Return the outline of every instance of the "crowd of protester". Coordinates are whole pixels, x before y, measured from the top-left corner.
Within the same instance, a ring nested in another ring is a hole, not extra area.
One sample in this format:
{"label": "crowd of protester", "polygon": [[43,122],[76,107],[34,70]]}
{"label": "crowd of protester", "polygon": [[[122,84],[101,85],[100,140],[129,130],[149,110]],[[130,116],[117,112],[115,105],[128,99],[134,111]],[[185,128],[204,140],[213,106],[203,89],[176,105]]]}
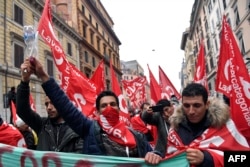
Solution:
{"label": "crowd of protester", "polygon": [[[0,143],[36,150],[79,153],[93,155],[99,155],[129,157],[137,157],[144,158],[148,164],[156,165],[166,158],[185,150],[187,159],[191,165],[202,167],[212,167],[223,166],[223,151],[230,150],[250,150],[248,142],[243,135],[241,135],[230,118],[230,108],[228,101],[224,101],[218,98],[210,98],[206,88],[200,84],[196,83],[190,83],[183,89],[181,99],[177,99],[174,95],[169,99],[161,99],[155,104],[162,107],[158,111],[154,111],[154,107],[148,102],[143,103],[140,108],[136,109],[131,108],[130,113],[131,126],[129,127],[119,119],[119,103],[118,98],[113,91],[105,90],[98,95],[95,106],[97,115],[95,119],[88,118],[71,102],[65,93],[53,78],[48,75],[39,61],[34,58],[32,62],[27,57],[21,66],[21,76],[15,97],[9,96],[15,100],[17,114],[20,118],[15,122],[6,123],[0,116]],[[45,93],[45,107],[47,111],[47,117],[42,117],[37,113],[31,109],[29,98],[30,92],[29,82],[32,74],[36,75],[42,82],[42,87]],[[220,145],[210,145],[204,146],[202,143],[215,140],[214,136],[219,136],[223,139]],[[232,138],[238,135],[237,142]],[[118,134],[113,131],[117,129],[120,133]],[[8,135],[9,141],[4,137]],[[226,129],[230,126],[230,132]]]}

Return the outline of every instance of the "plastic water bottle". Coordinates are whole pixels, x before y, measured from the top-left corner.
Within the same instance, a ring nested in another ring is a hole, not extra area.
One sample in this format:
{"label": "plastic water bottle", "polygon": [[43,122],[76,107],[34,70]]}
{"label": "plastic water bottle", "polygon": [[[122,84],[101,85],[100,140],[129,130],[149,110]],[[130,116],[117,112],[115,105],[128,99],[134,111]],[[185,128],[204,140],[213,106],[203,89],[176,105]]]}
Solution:
{"label": "plastic water bottle", "polygon": [[26,45],[25,52],[25,56],[28,57],[32,56],[36,57],[37,55],[37,33],[34,27],[35,26],[29,25],[28,26],[24,26],[23,30],[24,34],[24,41]]}

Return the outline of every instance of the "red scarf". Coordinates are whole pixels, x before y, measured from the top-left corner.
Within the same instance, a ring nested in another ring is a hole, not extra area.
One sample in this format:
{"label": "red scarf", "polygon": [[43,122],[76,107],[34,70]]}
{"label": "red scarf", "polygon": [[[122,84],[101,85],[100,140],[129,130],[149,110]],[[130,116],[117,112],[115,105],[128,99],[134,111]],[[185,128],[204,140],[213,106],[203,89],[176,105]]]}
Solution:
{"label": "red scarf", "polygon": [[138,131],[144,134],[148,132],[149,130],[147,127],[147,126],[143,120],[141,119],[140,115],[135,115],[135,116],[131,118],[131,124],[133,129]]}
{"label": "red scarf", "polygon": [[222,167],[224,166],[224,162],[223,151],[229,150],[233,151],[236,150],[249,151],[249,146],[245,138],[239,132],[235,126],[234,122],[230,119],[221,129],[209,128],[203,132],[203,134],[196,139],[187,146],[185,146],[177,133],[172,128],[170,131],[168,137],[167,153],[167,157],[171,155],[176,154],[185,150],[188,148],[197,148],[201,150],[205,150],[209,152],[213,158],[215,166],[218,167]]}
{"label": "red scarf", "polygon": [[98,120],[99,124],[104,131],[108,134],[108,136],[111,140],[124,146],[129,146],[127,147],[133,148],[137,145],[136,144],[134,136],[126,126],[124,122],[119,121],[119,114],[118,110],[117,110],[112,107],[108,106],[102,113],[99,117]]}
{"label": "red scarf", "polygon": [[153,125],[148,124],[144,124],[146,123],[141,119],[140,115],[137,115],[131,118],[131,124],[133,129],[142,133],[145,134],[149,132],[152,136],[153,137],[153,141],[149,141],[149,144],[154,148],[156,144],[157,140],[157,127]]}
{"label": "red scarf", "polygon": [[21,133],[20,133],[18,129],[17,129],[13,126],[10,124],[8,124],[5,122],[4,121],[2,125],[0,125],[0,143],[2,143],[13,146],[18,147],[22,147],[26,148],[26,144],[24,138]]}

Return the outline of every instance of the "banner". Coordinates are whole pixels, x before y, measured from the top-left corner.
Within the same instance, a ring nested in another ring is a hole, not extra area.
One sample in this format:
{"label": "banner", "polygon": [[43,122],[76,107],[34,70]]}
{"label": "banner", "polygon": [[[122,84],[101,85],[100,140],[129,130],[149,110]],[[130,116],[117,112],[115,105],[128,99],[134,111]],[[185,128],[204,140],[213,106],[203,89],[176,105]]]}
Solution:
{"label": "banner", "polygon": [[122,85],[126,94],[130,100],[133,107],[136,108],[140,108],[140,105],[147,100],[146,99],[145,93],[146,94],[145,90],[145,86],[147,82],[147,80],[145,76],[140,76],[132,80],[122,80]]}
{"label": "banner", "polygon": [[201,41],[199,53],[197,58],[196,69],[195,73],[194,74],[194,81],[195,83],[199,83],[203,85],[207,90],[209,93],[208,84],[206,72],[206,64],[204,49],[204,43],[202,42]]}
{"label": "banner", "polygon": [[[11,146],[3,144],[0,144],[0,167],[18,166],[19,167],[78,167],[110,167],[145,167],[152,166],[145,163],[144,158],[117,157],[111,156],[97,156],[82,154],[67,153],[46,151],[37,151],[16,147]],[[160,167],[164,167],[168,166],[170,167],[174,166],[179,167],[189,167],[188,161],[187,161],[185,153],[183,153],[176,156],[166,160],[164,160],[156,166]]]}
{"label": "banner", "polygon": [[216,91],[222,93],[228,97],[230,97],[230,114],[238,129],[247,139],[250,144],[250,78],[245,64],[241,53],[236,40],[235,39],[234,34],[229,24],[226,20],[226,16],[223,17],[221,36],[220,51],[218,63],[218,68],[215,87]]}
{"label": "banner", "polygon": [[170,100],[172,95],[175,95],[178,100],[182,97],[181,96],[172,83],[163,70],[160,66],[158,66],[159,70],[159,84],[161,88],[162,92],[161,93],[161,98],[168,98],[166,99]]}
{"label": "banner", "polygon": [[150,86],[151,102],[152,105],[155,105],[161,98],[161,88],[157,81],[156,80],[151,70],[150,69],[148,64],[147,64],[149,72]]}
{"label": "banner", "polygon": [[58,70],[60,79],[60,85],[62,89],[67,95],[74,105],[87,116],[91,115],[93,111],[93,107],[95,103],[96,95],[96,85],[89,80],[79,69],[72,65],[70,63],[67,59],[62,47],[53,30],[51,12],[50,0],[46,0],[41,18],[38,25],[38,31],[41,37],[47,45],[51,47],[52,54],[53,56],[54,62]]}

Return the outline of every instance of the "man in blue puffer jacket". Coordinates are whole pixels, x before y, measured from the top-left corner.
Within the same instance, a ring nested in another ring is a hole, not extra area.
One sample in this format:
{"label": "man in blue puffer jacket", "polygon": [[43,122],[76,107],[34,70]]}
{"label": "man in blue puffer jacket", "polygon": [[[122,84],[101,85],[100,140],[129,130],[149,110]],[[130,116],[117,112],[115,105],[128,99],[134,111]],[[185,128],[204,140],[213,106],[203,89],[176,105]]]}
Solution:
{"label": "man in blue puffer jacket", "polygon": [[[99,115],[98,119],[94,120],[88,118],[80,112],[69,99],[53,78],[50,78],[48,74],[44,70],[40,62],[36,58],[32,62],[27,58],[21,66],[21,72],[28,71],[24,73],[29,77],[32,73],[42,80],[42,86],[46,94],[51,100],[55,107],[60,113],[63,118],[74,131],[82,137],[84,141],[83,152],[84,154],[99,155],[124,156],[122,157],[144,157],[146,153],[152,151],[152,149],[148,143],[144,135],[129,128],[125,126],[125,124],[119,121],[119,102],[117,96],[111,91],[104,91],[97,96],[96,103],[96,107]],[[161,154],[157,152],[157,154],[161,156]]]}

